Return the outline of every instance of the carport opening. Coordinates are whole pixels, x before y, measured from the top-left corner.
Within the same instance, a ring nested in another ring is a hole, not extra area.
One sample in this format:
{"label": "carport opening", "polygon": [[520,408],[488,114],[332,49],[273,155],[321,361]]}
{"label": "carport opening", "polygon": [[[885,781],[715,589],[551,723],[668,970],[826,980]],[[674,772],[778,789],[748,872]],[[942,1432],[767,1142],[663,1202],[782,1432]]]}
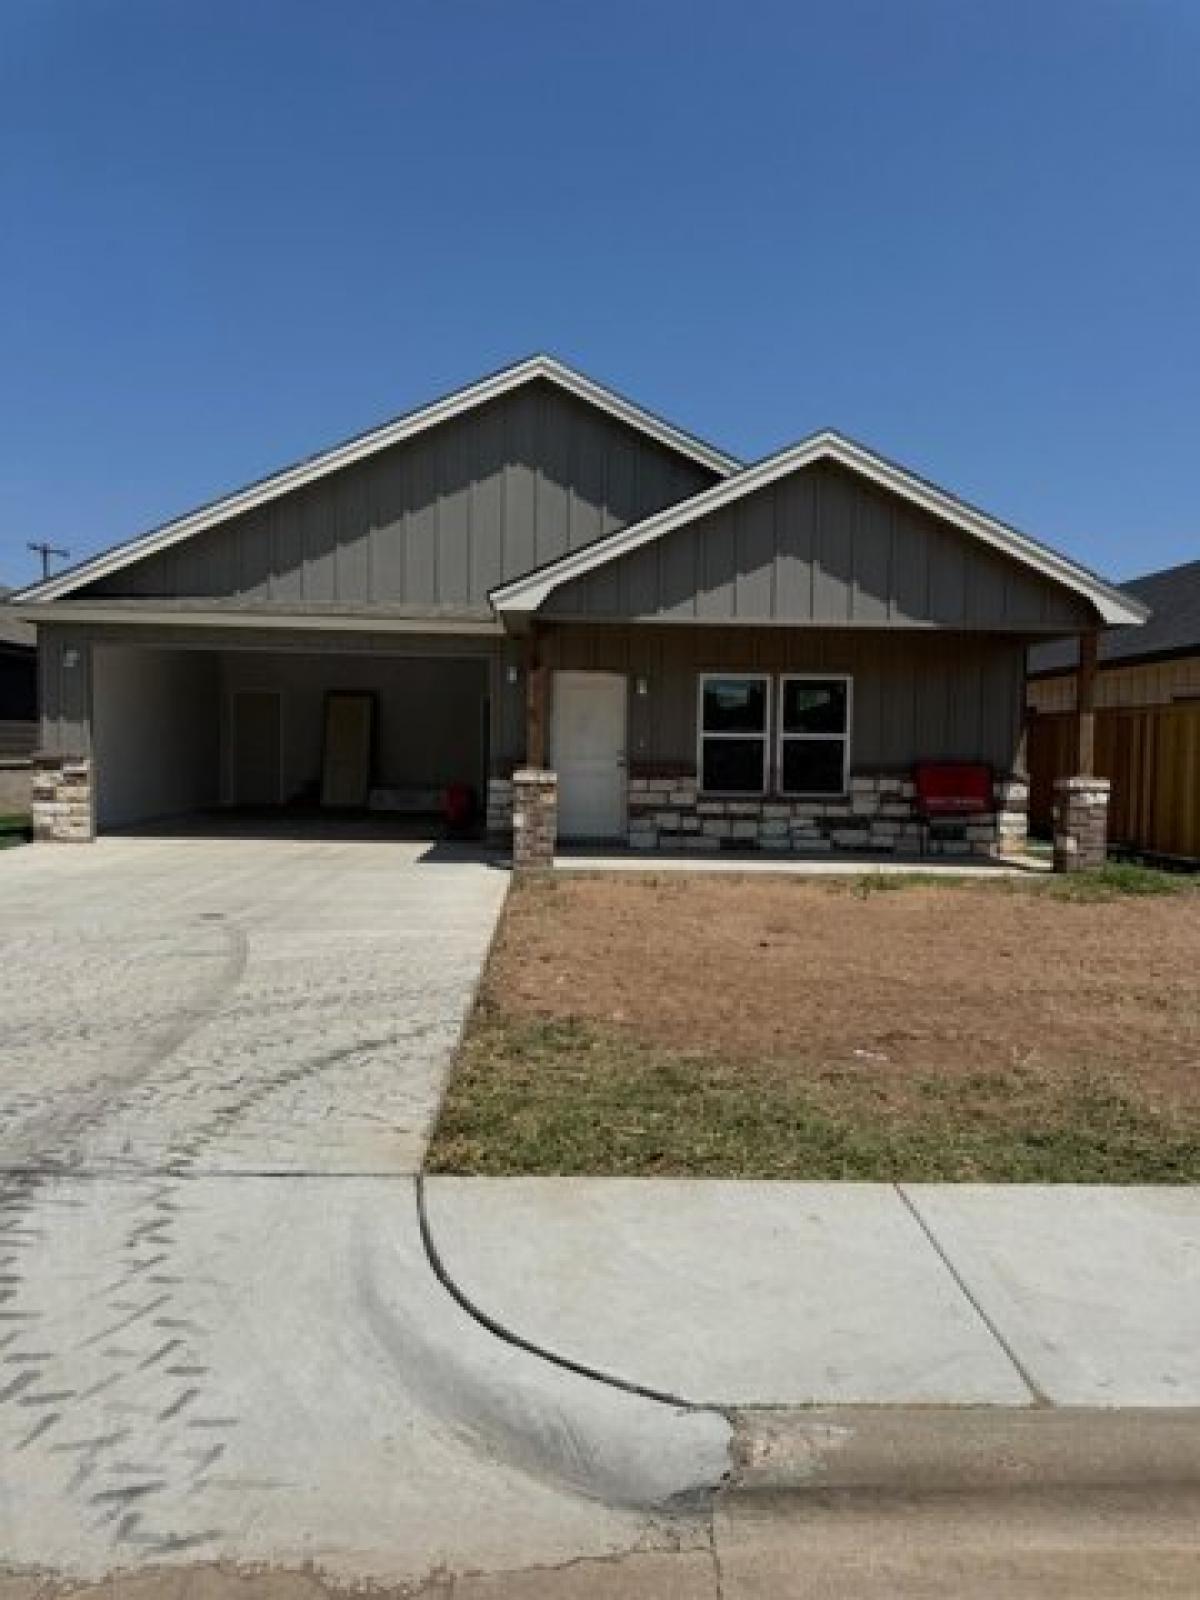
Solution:
{"label": "carport opening", "polygon": [[[371,823],[370,831],[422,837],[479,830],[484,812],[489,753],[489,661],[482,657],[434,657],[253,650],[165,649],[104,645],[94,651],[93,736],[98,827],[107,831],[194,819],[207,827],[333,822]],[[447,796],[453,798],[454,821],[448,821]]]}

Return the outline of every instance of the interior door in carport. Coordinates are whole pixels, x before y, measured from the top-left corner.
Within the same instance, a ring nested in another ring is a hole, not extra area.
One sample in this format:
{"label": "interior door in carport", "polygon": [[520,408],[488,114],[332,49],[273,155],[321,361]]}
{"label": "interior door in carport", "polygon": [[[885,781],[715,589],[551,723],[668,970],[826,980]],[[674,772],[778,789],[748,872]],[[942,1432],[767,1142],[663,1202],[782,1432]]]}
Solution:
{"label": "interior door in carport", "polygon": [[233,697],[233,803],[240,806],[258,806],[277,805],[282,801],[281,720],[281,695],[274,690],[238,690]]}
{"label": "interior door in carport", "polygon": [[613,839],[623,833],[625,806],[626,679],[621,675],[588,671],[557,671],[553,678],[552,757],[558,776],[559,834],[568,839]]}
{"label": "interior door in carport", "polygon": [[326,695],[321,800],[322,806],[338,808],[358,808],[367,805],[371,781],[371,767],[374,736],[374,695],[367,692],[331,691]]}

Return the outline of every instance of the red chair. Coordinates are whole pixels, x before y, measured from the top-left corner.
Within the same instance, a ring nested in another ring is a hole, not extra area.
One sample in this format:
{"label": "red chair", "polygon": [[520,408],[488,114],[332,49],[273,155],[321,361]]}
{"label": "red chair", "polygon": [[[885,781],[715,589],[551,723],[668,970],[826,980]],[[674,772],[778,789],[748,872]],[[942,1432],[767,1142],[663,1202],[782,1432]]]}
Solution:
{"label": "red chair", "polygon": [[916,763],[914,770],[917,812],[923,824],[922,853],[926,850],[931,829],[938,820],[955,820],[994,812],[993,771],[986,763],[942,762],[922,762]]}

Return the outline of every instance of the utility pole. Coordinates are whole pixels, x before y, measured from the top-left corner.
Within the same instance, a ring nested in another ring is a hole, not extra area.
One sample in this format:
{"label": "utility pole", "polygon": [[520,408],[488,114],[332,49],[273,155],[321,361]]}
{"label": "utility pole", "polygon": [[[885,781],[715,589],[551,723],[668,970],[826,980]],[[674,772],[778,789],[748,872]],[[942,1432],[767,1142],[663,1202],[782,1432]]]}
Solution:
{"label": "utility pole", "polygon": [[42,566],[42,575],[43,581],[48,577],[51,557],[56,557],[66,561],[69,557],[71,552],[67,548],[57,547],[45,542],[30,541],[26,546],[30,551],[40,555]]}

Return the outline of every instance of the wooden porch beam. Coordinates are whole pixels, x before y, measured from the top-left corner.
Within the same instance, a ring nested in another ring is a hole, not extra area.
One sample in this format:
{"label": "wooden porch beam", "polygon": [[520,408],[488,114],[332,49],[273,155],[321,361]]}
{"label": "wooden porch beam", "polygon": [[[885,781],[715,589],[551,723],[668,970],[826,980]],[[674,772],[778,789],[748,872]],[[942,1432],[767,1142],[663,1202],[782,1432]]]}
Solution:
{"label": "wooden porch beam", "polygon": [[526,764],[532,769],[544,769],[546,760],[546,723],[547,675],[541,653],[542,643],[539,630],[532,626],[526,640],[525,662],[526,674]]}
{"label": "wooden porch beam", "polygon": [[1076,676],[1076,759],[1074,776],[1095,776],[1095,692],[1098,656],[1098,631],[1091,630],[1079,636],[1079,660]]}

